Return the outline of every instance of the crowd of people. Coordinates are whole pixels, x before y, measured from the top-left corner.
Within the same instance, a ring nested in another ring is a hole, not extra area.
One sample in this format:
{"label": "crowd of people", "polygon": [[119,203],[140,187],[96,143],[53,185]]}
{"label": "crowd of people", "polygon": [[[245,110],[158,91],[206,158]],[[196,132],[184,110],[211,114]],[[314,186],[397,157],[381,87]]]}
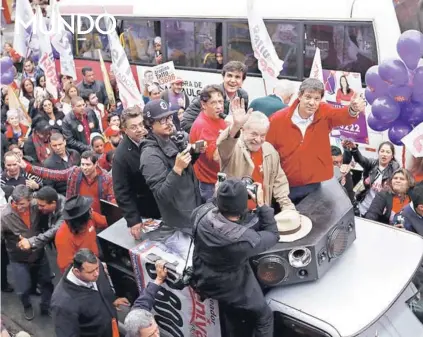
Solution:
{"label": "crowd of people", "polygon": [[[30,321],[36,317],[30,295],[41,295],[40,315],[53,315],[57,336],[92,336],[117,337],[117,309],[131,304],[126,299],[115,296],[96,235],[109,226],[99,200],[104,200],[119,206],[132,236],[137,239],[146,239],[143,218],[162,219],[160,230],[149,237],[171,246],[175,253],[186,258],[195,225],[194,274],[192,285],[202,298],[218,299],[221,305],[251,311],[255,325],[255,336],[273,336],[273,316],[266,304],[259,284],[249,266],[249,258],[270,248],[288,234],[287,225],[300,226],[296,205],[325,181],[335,176],[351,200],[357,215],[418,233],[423,235],[423,185],[395,159],[395,147],[389,142],[380,143],[377,160],[364,157],[354,142],[344,140],[341,148],[330,145],[329,134],[334,127],[352,124],[365,109],[365,100],[357,93],[352,93],[348,107],[336,108],[323,102],[324,86],[318,79],[304,80],[297,93],[291,81],[281,79],[271,95],[250,101],[248,94],[242,87],[247,75],[247,66],[233,60],[222,66],[222,83],[205,86],[199,96],[190,101],[183,89],[183,79],[178,77],[163,91],[157,86],[148,88],[143,110],[135,106],[123,110],[115,81],[111,80],[118,104],[110,104],[104,83],[90,67],[84,67],[80,84],[67,76],[61,76],[57,100],[47,92],[44,73],[32,60],[17,58],[10,42],[5,44],[5,51],[16,62],[16,78],[11,88],[2,88],[1,176],[0,180],[4,201],[1,217],[2,252],[1,291],[16,292],[21,301],[25,318]],[[127,330],[130,337],[159,336],[157,325],[149,313],[155,293],[166,277],[166,269],[159,263],[157,267],[158,282],[146,288],[127,318]],[[57,264],[62,275],[55,289],[46,250],[52,244],[57,253]],[[355,162],[363,168],[361,182],[354,181],[352,174]],[[10,94],[16,95],[21,103],[21,108],[9,108]],[[13,275],[13,282],[8,281],[7,264]]]}

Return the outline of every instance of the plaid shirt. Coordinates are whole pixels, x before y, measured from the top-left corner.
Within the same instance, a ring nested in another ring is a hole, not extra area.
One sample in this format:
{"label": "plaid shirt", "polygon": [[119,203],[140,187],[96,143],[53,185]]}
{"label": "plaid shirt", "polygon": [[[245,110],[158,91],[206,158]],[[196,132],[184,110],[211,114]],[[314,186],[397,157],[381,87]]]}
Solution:
{"label": "plaid shirt", "polygon": [[[26,172],[34,174],[45,179],[56,181],[67,181],[67,185],[66,198],[68,199],[73,196],[79,194],[80,186],[82,179],[85,179],[81,168],[76,166],[63,170],[53,170],[41,167],[33,166],[27,163]],[[114,203],[116,203],[113,188],[112,178],[110,174],[98,167],[96,179],[98,179],[98,198]]]}

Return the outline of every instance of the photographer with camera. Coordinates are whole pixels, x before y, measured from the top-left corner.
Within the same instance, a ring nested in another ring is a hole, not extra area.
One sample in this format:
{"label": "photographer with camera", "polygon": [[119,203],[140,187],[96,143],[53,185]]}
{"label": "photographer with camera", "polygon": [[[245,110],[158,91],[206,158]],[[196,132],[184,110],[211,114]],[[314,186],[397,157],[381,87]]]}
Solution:
{"label": "photographer with camera", "polygon": [[[221,171],[231,177],[251,177],[254,181],[263,185],[265,194],[264,200],[267,205],[272,205],[272,197],[282,210],[295,210],[295,207],[288,196],[290,192],[287,178],[281,166],[279,155],[272,145],[265,140],[270,124],[268,117],[264,114],[260,112],[250,110],[246,112],[244,103],[242,99],[236,98],[231,103],[230,109],[232,114],[232,124],[221,133],[217,140],[217,145],[219,153]],[[253,210],[256,206],[255,200],[249,200],[249,208]]]}
{"label": "photographer with camera", "polygon": [[[190,150],[190,145],[187,140],[189,136],[185,133],[175,133],[173,118],[174,111],[170,111],[167,103],[163,100],[154,100],[146,104],[143,111],[144,117],[144,123],[148,131],[148,135],[142,144],[140,168],[146,182],[153,194],[161,214],[163,222],[161,232],[169,231],[169,235],[175,234],[182,240],[186,239],[189,245],[189,236],[192,232],[190,218],[192,211],[201,204],[201,197],[199,192],[198,183],[193,170],[192,161],[200,155]],[[204,148],[199,149],[204,152]]]}
{"label": "photographer with camera", "polygon": [[248,196],[253,197],[252,193],[248,191],[244,183],[238,179],[228,179],[219,184],[216,199],[217,206],[206,204],[195,210],[192,215],[193,225],[196,229],[194,233],[193,274],[191,284],[202,298],[210,298],[218,300],[220,304],[229,309],[239,309],[248,311],[253,316],[255,337],[273,337],[273,315],[271,310],[267,305],[262,291],[249,263],[249,258],[266,251],[275,245],[280,240],[273,209],[265,204],[262,186],[257,182],[257,208],[256,213],[249,213],[247,206]]}

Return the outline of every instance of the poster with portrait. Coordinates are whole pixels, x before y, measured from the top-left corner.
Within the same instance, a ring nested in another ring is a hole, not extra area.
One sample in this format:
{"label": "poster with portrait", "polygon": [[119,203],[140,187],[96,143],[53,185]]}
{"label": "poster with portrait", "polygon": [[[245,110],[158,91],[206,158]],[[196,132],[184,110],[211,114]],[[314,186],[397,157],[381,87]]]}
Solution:
{"label": "poster with portrait", "polygon": [[[343,107],[349,105],[351,100],[355,93],[363,94],[361,77],[361,73],[355,73],[340,71],[327,70],[323,69],[323,80],[325,88],[325,98],[326,102],[336,107]],[[369,138],[365,112],[361,112],[356,122],[350,125],[333,129],[330,136],[336,138],[353,140],[352,141],[356,143],[369,144]]]}

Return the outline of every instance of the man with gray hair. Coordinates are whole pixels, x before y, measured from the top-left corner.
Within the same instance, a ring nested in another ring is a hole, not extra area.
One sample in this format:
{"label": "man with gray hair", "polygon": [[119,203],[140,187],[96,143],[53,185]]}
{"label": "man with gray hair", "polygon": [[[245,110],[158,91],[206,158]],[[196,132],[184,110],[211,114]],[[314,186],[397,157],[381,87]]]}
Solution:
{"label": "man with gray hair", "polygon": [[165,281],[167,277],[167,270],[164,266],[166,261],[162,260],[159,260],[155,263],[157,276],[154,282],[149,282],[142,294],[138,297],[129,313],[125,319],[124,326],[126,333],[126,337],[159,337],[160,335],[159,328],[153,316],[150,311],[151,311],[154,305],[156,295]]}
{"label": "man with gray hair", "polygon": [[286,172],[290,187],[290,199],[297,203],[320,186],[320,183],[333,177],[333,169],[329,134],[334,127],[350,125],[356,122],[360,112],[364,112],[366,104],[364,98],[356,93],[352,98],[349,106],[341,108],[335,108],[329,104],[322,102],[325,90],[322,82],[316,79],[308,78],[301,84],[298,97],[292,105],[273,114],[270,119],[270,128],[267,134],[267,141],[272,144],[279,154],[283,170]]}
{"label": "man with gray hair", "polygon": [[279,80],[273,90],[273,93],[267,96],[258,98],[253,100],[250,105],[249,108],[255,111],[259,111],[263,113],[269,118],[273,113],[287,107],[291,99],[295,92],[295,87],[294,83],[288,80],[284,79],[283,80]]}
{"label": "man with gray hair", "polygon": [[[270,124],[267,116],[261,112],[249,109],[248,113],[245,112],[244,103],[238,97],[231,103],[232,125],[223,131],[217,139],[217,144],[220,160],[220,167],[222,172],[226,173],[229,178],[242,178],[246,176],[251,177],[254,182],[263,184],[265,193],[264,197],[266,205],[271,206],[273,197],[281,210],[295,210],[295,206],[288,197],[290,191],[287,178],[281,167],[279,155],[272,145],[265,140]],[[250,210],[255,209],[257,206],[253,200],[249,200],[248,205]]]}

